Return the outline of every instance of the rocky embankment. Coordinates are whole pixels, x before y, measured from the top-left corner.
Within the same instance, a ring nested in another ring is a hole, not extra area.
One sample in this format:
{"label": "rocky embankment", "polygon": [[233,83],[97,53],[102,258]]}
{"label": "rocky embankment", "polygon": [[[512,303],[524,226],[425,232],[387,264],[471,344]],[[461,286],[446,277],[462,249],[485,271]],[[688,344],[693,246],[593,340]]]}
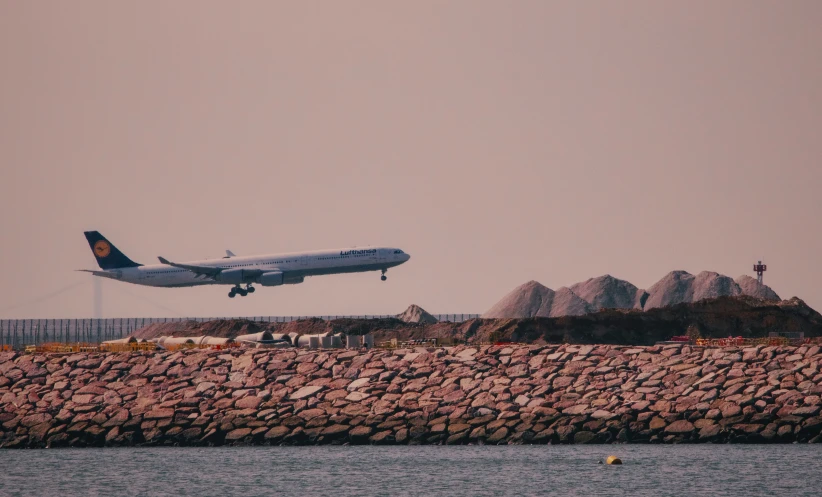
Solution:
{"label": "rocky embankment", "polygon": [[238,349],[231,352],[192,350],[175,352],[50,355],[0,354],[0,446],[8,448],[82,446],[270,444],[476,444],[747,442],[818,442],[822,437],[820,351],[818,346],[736,349],[701,349],[680,345],[637,347],[602,345],[514,345],[406,350],[304,350]]}

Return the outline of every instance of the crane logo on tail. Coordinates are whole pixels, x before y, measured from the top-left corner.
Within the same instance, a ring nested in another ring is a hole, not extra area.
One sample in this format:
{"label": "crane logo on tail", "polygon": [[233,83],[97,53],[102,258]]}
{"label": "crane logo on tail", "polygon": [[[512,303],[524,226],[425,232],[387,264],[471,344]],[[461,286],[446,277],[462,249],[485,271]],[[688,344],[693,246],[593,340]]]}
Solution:
{"label": "crane logo on tail", "polygon": [[107,257],[110,253],[111,249],[109,243],[104,240],[98,240],[94,245],[94,252],[97,257],[103,258]]}

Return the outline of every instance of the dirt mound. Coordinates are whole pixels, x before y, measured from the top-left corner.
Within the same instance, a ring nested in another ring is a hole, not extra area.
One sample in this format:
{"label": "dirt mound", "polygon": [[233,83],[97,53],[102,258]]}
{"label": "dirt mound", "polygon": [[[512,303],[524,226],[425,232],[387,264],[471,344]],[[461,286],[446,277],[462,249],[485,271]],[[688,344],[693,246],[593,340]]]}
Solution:
{"label": "dirt mound", "polygon": [[693,290],[692,301],[697,301],[709,298],[716,298],[724,296],[741,296],[743,292],[733,279],[727,276],[721,275],[715,272],[703,271],[696,276],[693,283]]}
{"label": "dirt mound", "polygon": [[506,340],[530,343],[606,343],[632,345],[649,345],[677,335],[685,335],[690,327],[700,330],[703,337],[721,338],[730,336],[765,337],[770,332],[804,332],[806,337],[822,336],[822,316],[798,298],[777,302],[742,295],[735,297],[726,296],[647,310],[606,309],[587,315],[550,318],[504,319],[479,319],[467,321],[453,331],[456,338],[480,341]]}
{"label": "dirt mound", "polygon": [[169,336],[180,337],[205,335],[218,337],[231,338],[241,335],[256,333],[266,328],[263,324],[248,320],[236,319],[238,320],[217,320],[201,322],[191,320],[187,321],[162,323],[155,323],[135,331],[133,335],[136,338],[150,339],[162,336]]}
{"label": "dirt mound", "polygon": [[648,289],[648,296],[644,306],[645,310],[661,307],[669,306],[685,302],[691,302],[693,299],[693,284],[695,277],[686,271],[672,271]]}
{"label": "dirt mound", "polygon": [[[681,303],[695,302],[706,299],[713,299],[721,297],[734,297],[746,294],[737,282],[730,277],[709,271],[704,271],[695,276],[683,271],[673,271],[667,275],[648,289],[648,297],[644,306],[645,311],[650,309],[675,305]],[[751,296],[760,297],[755,294]]]}
{"label": "dirt mound", "polygon": [[634,285],[627,281],[616,278],[610,275],[604,275],[572,285],[570,289],[582,299],[590,304],[594,310],[600,310],[606,308],[641,309],[647,294],[644,290],[639,289]]}
{"label": "dirt mound", "polygon": [[332,331],[331,323],[335,321],[326,321],[319,318],[308,318],[282,323],[275,323],[271,325],[272,329],[277,333],[289,334],[294,333],[301,335],[309,335],[320,334]]}
{"label": "dirt mound", "polygon": [[483,314],[482,318],[525,318],[541,316],[547,318],[550,314],[555,292],[536,281],[532,280],[514,289]]}
{"label": "dirt mound", "polygon": [[550,311],[549,317],[572,316],[578,316],[594,312],[594,307],[574,293],[572,290],[566,287],[562,287],[555,292]]}
{"label": "dirt mound", "polygon": [[412,303],[404,312],[397,316],[397,318],[406,323],[418,323],[433,324],[439,321],[432,315],[420,307]]}
{"label": "dirt mound", "polygon": [[[822,316],[798,298],[778,302],[742,295],[734,297],[721,297],[648,310],[610,308],[583,315],[554,317],[505,318],[494,319],[480,318],[458,323],[442,322],[434,324],[406,323],[396,318],[374,319],[338,319],[327,321],[315,318],[283,323],[257,323],[245,320],[224,320],[201,323],[192,321],[151,325],[136,332],[135,337],[150,338],[164,335],[181,336],[205,335],[234,337],[267,329],[273,333],[295,333],[302,335],[329,332],[350,335],[374,334],[376,343],[393,339],[454,338],[471,343],[505,341],[532,343],[603,343],[633,345],[649,345],[676,335],[685,335],[689,329],[698,329],[703,337],[721,338],[730,336],[765,337],[770,332],[804,332],[806,337],[822,336]],[[567,302],[575,302],[573,292],[553,291],[553,297],[562,293],[568,297]]]}
{"label": "dirt mound", "polygon": [[555,291],[537,282],[532,280],[516,288],[512,291],[485,313],[482,317],[492,319],[503,319],[539,317],[555,317],[567,315],[580,315],[593,312],[594,308],[565,286]]}
{"label": "dirt mound", "polygon": [[767,285],[761,284],[754,278],[748,275],[743,275],[734,280],[740,288],[743,294],[767,300],[780,301],[780,297],[769,287]]}

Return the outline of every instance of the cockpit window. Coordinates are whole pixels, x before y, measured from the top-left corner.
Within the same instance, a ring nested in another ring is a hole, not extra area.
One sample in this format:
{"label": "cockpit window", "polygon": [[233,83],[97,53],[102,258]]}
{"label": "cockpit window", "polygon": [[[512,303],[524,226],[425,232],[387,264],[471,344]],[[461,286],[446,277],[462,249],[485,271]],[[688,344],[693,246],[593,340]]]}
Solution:
{"label": "cockpit window", "polygon": [[402,254],[405,253],[401,250],[394,250],[393,254]]}

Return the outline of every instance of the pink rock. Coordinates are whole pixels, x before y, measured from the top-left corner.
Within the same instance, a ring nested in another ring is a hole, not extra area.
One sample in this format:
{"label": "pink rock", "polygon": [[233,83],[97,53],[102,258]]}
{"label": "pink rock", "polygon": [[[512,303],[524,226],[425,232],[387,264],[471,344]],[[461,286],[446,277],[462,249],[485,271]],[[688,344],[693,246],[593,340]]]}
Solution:
{"label": "pink rock", "polygon": [[307,398],[312,396],[324,389],[324,386],[306,386],[301,388],[292,394],[288,397],[292,400],[298,400]]}
{"label": "pink rock", "polygon": [[276,426],[270,430],[264,435],[264,439],[272,441],[276,441],[281,439],[287,435],[290,431],[289,427],[283,426]]}
{"label": "pink rock", "polygon": [[30,427],[43,423],[47,423],[52,420],[52,416],[46,413],[36,413],[23,417],[20,422],[21,426]]}
{"label": "pink rock", "polygon": [[565,415],[578,415],[583,413],[590,408],[587,404],[577,404],[563,410],[562,413]]}
{"label": "pink rock", "polygon": [[92,394],[83,394],[81,395],[73,395],[71,398],[72,401],[78,404],[88,404],[92,402],[96,395]]}
{"label": "pink rock", "polygon": [[107,394],[108,390],[107,389],[96,386],[89,385],[81,388],[75,392],[78,394],[93,394],[94,396]]}
{"label": "pink rock", "polygon": [[176,411],[172,408],[159,408],[146,412],[142,417],[147,420],[156,419],[172,418]]}
{"label": "pink rock", "polygon": [[243,438],[247,436],[251,433],[252,429],[250,428],[238,428],[229,432],[225,437],[227,441],[235,441]]}
{"label": "pink rock", "polygon": [[666,427],[664,431],[667,433],[678,434],[692,433],[695,429],[694,425],[690,422],[686,420],[679,420],[675,421]]}
{"label": "pink rock", "polygon": [[240,399],[235,402],[235,408],[240,409],[256,409],[262,403],[263,399],[259,397],[255,396],[247,396]]}

